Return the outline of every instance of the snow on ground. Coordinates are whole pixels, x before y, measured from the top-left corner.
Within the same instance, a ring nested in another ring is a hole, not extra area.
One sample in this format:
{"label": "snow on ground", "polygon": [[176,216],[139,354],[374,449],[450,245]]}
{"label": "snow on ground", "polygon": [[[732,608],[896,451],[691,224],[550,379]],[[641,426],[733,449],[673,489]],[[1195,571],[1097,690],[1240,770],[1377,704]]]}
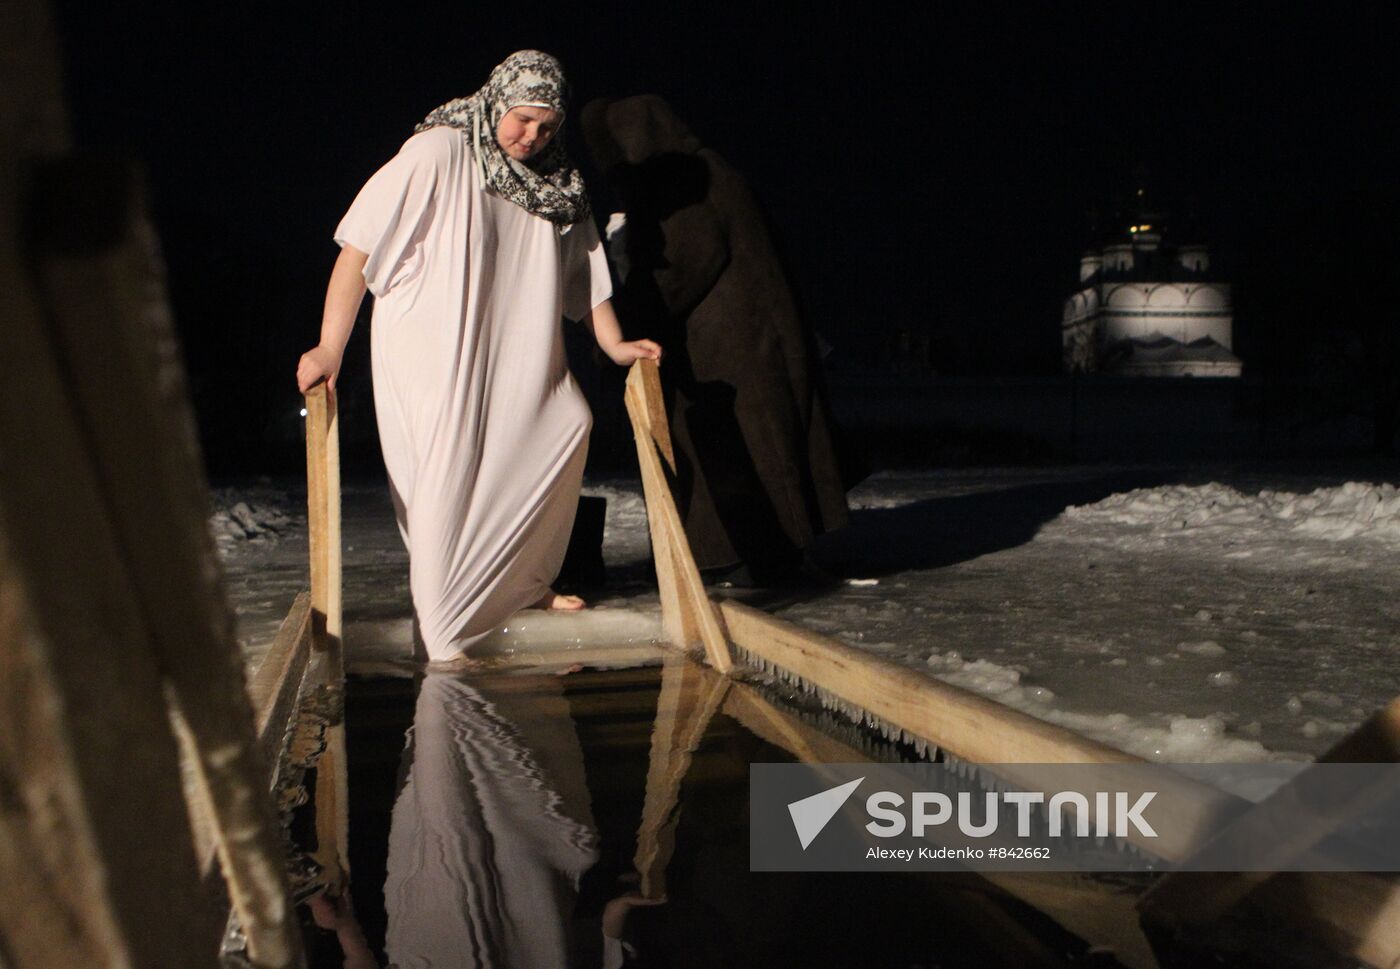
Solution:
{"label": "snow on ground", "polygon": [[309,587],[305,492],[278,488],[266,482],[253,486],[215,488],[210,495],[213,508],[209,525],[224,567],[225,586],[237,617],[237,633],[250,669],[254,667],[274,637],[298,592]]}
{"label": "snow on ground", "polygon": [[[816,558],[843,581],[832,589],[760,596],[749,601],[845,641],[1150,759],[1183,762],[1300,759],[1317,755],[1400,691],[1394,660],[1400,641],[1400,611],[1391,584],[1400,559],[1400,494],[1390,484],[1363,484],[1314,475],[1219,470],[1207,477],[1175,469],[1078,467],[881,473],[851,492],[852,527],[822,540]],[[220,542],[250,655],[270,638],[305,575],[304,521],[287,495],[264,490],[219,492],[219,511],[246,533]],[[365,630],[407,626],[406,561],[383,486],[347,488],[344,511],[347,623]],[[585,491],[608,499],[605,551],[612,586],[600,607],[642,611],[655,629],[656,597],[649,585],[645,508],[635,481],[592,481]]]}
{"label": "snow on ground", "polygon": [[237,543],[246,541],[255,543],[274,542],[285,533],[297,528],[305,530],[305,513],[295,514],[291,512],[292,501],[288,493],[269,487],[262,487],[254,489],[219,489],[210,494],[214,510],[210,520],[209,527],[217,545],[224,550]]}
{"label": "snow on ground", "polygon": [[1219,483],[1137,489],[1090,504],[1068,508],[1064,516],[1069,522],[1147,528],[1152,538],[1193,540],[1205,534],[1222,537],[1239,536],[1248,554],[1258,547],[1260,539],[1298,534],[1339,542],[1356,539],[1380,542],[1400,548],[1400,492],[1392,485],[1349,482],[1339,487],[1319,488],[1307,495],[1267,490],[1251,495]]}

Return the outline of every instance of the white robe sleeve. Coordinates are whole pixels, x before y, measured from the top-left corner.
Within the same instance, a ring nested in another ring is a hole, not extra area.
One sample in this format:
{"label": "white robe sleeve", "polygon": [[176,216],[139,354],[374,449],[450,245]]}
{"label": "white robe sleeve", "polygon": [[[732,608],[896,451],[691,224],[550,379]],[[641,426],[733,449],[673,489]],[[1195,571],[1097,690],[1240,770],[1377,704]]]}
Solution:
{"label": "white robe sleeve", "polygon": [[449,143],[445,139],[453,136],[444,129],[433,129],[414,136],[403,145],[398,154],[374,174],[361,190],[336,229],[334,239],[339,246],[349,245],[369,255],[363,272],[369,291],[377,298],[385,296],[421,263],[424,237],[436,203],[438,186],[450,163]]}
{"label": "white robe sleeve", "polygon": [[561,257],[564,314],[569,320],[579,321],[595,307],[612,296],[613,290],[605,252],[599,238],[596,227],[591,218],[585,218],[570,229],[561,239],[562,252]]}

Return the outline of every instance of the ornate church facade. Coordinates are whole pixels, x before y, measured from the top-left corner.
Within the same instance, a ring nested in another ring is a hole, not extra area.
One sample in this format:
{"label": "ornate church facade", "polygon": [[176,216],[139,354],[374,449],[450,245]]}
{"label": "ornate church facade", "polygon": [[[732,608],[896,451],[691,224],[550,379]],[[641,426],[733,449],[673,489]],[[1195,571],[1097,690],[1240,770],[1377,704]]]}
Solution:
{"label": "ornate church facade", "polygon": [[1102,244],[1088,250],[1081,259],[1079,289],[1065,301],[1062,322],[1064,365],[1069,372],[1099,372],[1162,377],[1194,376],[1239,377],[1243,365],[1232,349],[1233,322],[1230,285],[1212,274],[1208,249],[1201,244],[1174,245],[1163,228],[1161,213],[1150,211],[1140,188],[1125,220]]}

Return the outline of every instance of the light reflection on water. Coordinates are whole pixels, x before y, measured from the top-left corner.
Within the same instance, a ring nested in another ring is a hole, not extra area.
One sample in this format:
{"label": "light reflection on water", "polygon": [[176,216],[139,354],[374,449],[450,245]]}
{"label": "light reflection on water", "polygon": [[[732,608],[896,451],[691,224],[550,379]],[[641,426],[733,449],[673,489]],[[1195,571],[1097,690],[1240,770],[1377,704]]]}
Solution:
{"label": "light reflection on water", "polygon": [[[431,673],[410,678],[351,679],[345,704],[349,752],[351,903],[320,898],[310,908],[323,933],[312,935],[311,969],[530,967],[704,966],[979,967],[1002,965],[986,938],[987,889],[958,876],[937,881],[882,875],[748,872],[748,764],[793,760],[783,735],[834,762],[899,756],[851,736],[822,739],[788,709],[771,706],[757,691],[692,664],[668,660],[662,669],[588,670],[572,675]],[[1085,946],[1054,927],[1047,952],[1082,954]]]}

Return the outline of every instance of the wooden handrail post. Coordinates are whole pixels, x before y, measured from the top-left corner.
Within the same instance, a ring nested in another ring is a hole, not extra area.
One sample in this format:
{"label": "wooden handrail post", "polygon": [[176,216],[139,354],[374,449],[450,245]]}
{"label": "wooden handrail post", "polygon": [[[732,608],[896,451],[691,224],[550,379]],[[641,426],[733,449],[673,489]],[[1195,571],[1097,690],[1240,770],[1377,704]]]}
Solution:
{"label": "wooden handrail post", "polygon": [[308,515],[312,607],[317,649],[340,651],[343,627],[342,598],[340,477],[337,409],[334,394],[321,382],[305,395],[306,420]]}
{"label": "wooden handrail post", "polygon": [[[128,163],[67,155],[63,138],[41,129],[64,124],[57,58],[44,0],[19,0],[0,16],[14,36],[12,56],[0,58],[0,118],[0,159],[6,171],[28,173],[0,187],[0,277],[0,456],[0,775],[7,805],[0,815],[0,957],[14,966],[203,966],[215,963],[225,903],[204,890],[182,783],[182,770],[216,840],[230,900],[247,935],[250,959],[262,969],[303,966],[300,932],[285,881],[285,858],[259,755],[240,653],[208,524],[209,504],[155,237],[138,171]],[[79,220],[94,231],[72,233]]]}
{"label": "wooden handrail post", "polygon": [[[1216,845],[1247,837],[1258,855],[1271,859],[1271,867],[1280,871],[1353,819],[1375,809],[1391,792],[1389,774],[1376,772],[1374,787],[1346,791],[1347,801],[1329,804],[1324,812],[1319,810],[1317,787],[1312,794],[1300,794],[1313,784],[1305,774],[1297,776],[1233,821],[1202,849],[1203,855]],[[1138,902],[1145,921],[1175,930],[1198,929],[1214,924],[1275,875],[1269,871],[1238,872],[1178,871],[1166,874]],[[1390,764],[1400,758],[1400,698],[1396,698],[1317,759],[1318,764],[1359,763]],[[1400,897],[1400,889],[1392,884],[1389,897]],[[1296,821],[1299,817],[1309,817],[1307,824]],[[1300,809],[1300,802],[1310,805],[1307,811]],[[1392,958],[1400,958],[1400,949],[1395,949]]]}
{"label": "wooden handrail post", "polygon": [[718,672],[729,673],[733,666],[728,643],[704,587],[669,486],[658,448],[674,469],[674,458],[656,362],[645,359],[634,362],[626,382],[625,402],[633,426],[661,598],[663,626],[668,638],[678,647],[684,648],[699,640],[703,644],[707,660]]}
{"label": "wooden handrail post", "polygon": [[[335,394],[321,382],[306,394],[307,489],[313,647],[319,654],[323,682],[343,699],[344,675],[341,516],[339,434]],[[339,893],[348,878],[348,786],[343,709],[326,728],[326,748],[317,765],[315,790],[317,847],[314,857],[322,867],[332,892]]]}

